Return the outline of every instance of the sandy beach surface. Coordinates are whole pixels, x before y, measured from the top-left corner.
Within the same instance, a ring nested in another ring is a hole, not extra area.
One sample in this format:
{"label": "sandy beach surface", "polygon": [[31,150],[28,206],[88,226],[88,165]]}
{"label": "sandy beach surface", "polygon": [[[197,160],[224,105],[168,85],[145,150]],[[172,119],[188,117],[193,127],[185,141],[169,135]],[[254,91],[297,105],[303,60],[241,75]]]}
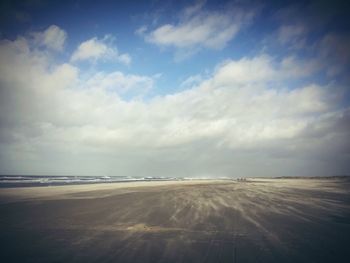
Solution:
{"label": "sandy beach surface", "polygon": [[226,180],[208,180],[118,183],[43,187],[6,188],[0,189],[0,240],[2,262],[348,262],[350,255],[350,182],[347,178],[333,179],[250,179],[245,182]]}

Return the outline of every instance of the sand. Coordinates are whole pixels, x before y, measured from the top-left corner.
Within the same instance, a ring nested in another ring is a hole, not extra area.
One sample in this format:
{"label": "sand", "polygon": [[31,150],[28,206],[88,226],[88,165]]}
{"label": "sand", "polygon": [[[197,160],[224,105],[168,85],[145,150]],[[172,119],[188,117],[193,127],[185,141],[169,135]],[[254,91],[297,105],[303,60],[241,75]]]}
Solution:
{"label": "sand", "polygon": [[1,257],[7,262],[347,262],[350,257],[348,246],[350,242],[350,181],[346,179],[251,179],[246,182],[218,180],[148,182],[17,188],[0,189],[0,227]]}

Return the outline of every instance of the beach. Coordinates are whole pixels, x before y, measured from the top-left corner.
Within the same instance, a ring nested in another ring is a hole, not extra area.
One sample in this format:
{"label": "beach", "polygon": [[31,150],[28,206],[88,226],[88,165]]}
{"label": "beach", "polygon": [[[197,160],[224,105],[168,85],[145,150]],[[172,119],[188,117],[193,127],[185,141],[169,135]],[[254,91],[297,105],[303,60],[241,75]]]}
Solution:
{"label": "beach", "polygon": [[346,262],[350,257],[348,246],[350,242],[350,180],[345,178],[309,179],[267,179],[257,178],[244,181],[228,180],[206,180],[135,182],[57,186],[4,188],[0,189],[0,239],[3,262]]}

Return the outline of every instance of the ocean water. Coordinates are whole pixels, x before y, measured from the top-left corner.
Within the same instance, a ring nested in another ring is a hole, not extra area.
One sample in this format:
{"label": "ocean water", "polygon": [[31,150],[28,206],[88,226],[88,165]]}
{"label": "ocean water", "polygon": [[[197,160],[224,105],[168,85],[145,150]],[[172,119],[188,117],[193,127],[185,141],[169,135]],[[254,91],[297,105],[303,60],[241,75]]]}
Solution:
{"label": "ocean water", "polygon": [[180,180],[186,180],[191,178],[160,177],[141,177],[119,176],[53,176],[31,175],[22,176],[12,175],[0,175],[0,187],[12,187],[35,186],[43,186],[66,185],[78,184],[101,183],[129,182],[136,181],[157,181]]}
{"label": "ocean water", "polygon": [[42,186],[69,185],[77,184],[106,183],[118,183],[140,181],[168,181],[201,180],[208,180],[212,179],[229,180],[243,180],[243,179],[232,177],[227,177],[223,176],[219,177],[202,176],[190,177],[155,177],[149,176],[145,177],[119,176],[70,176],[36,175],[0,175],[0,188],[9,187]]}

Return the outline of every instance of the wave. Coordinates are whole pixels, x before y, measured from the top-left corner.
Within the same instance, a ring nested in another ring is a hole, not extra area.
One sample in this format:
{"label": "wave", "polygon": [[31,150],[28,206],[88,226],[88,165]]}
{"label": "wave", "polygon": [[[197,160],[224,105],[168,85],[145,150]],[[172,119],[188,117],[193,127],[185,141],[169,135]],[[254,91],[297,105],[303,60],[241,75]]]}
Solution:
{"label": "wave", "polygon": [[26,176],[10,175],[0,176],[0,187],[10,187],[33,186],[40,186],[63,185],[77,184],[100,183],[112,183],[121,182],[144,181],[160,181],[181,180],[185,180],[185,178],[169,177],[153,177],[149,176],[145,177],[118,176],[48,176],[30,175]]}

